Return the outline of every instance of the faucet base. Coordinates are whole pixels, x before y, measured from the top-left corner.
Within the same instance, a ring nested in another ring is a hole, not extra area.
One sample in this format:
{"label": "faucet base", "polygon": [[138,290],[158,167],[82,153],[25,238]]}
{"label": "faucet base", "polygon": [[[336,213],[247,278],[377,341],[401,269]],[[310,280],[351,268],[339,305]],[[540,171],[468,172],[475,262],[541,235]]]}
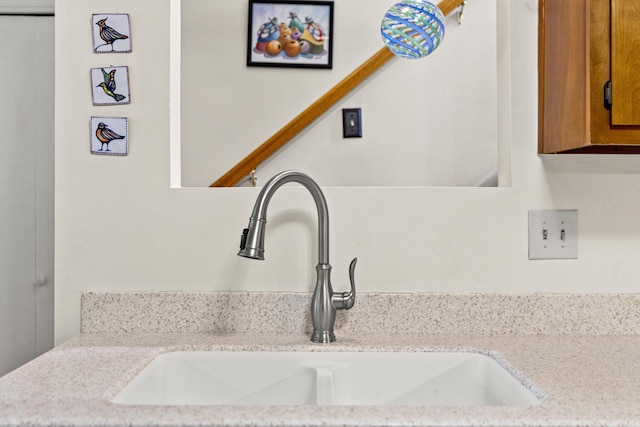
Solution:
{"label": "faucet base", "polygon": [[317,343],[324,343],[335,342],[336,340],[335,336],[333,332],[325,331],[314,331],[311,337],[311,341]]}

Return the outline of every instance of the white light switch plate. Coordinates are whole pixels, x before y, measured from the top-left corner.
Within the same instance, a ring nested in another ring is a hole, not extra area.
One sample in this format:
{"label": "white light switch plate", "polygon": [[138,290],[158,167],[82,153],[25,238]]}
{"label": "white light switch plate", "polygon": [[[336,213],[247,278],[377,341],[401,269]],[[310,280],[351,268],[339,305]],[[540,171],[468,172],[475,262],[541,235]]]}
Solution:
{"label": "white light switch plate", "polygon": [[528,219],[529,229],[529,260],[546,259],[578,259],[578,214],[577,210],[530,210]]}

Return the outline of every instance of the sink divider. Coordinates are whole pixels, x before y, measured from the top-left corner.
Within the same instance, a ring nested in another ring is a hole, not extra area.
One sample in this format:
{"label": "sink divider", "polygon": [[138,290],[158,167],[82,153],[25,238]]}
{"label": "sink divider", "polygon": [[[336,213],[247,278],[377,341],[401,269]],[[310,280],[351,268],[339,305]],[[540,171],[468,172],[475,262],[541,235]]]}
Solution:
{"label": "sink divider", "polygon": [[333,405],[335,401],[334,376],[332,369],[324,367],[315,367],[316,375],[316,405]]}

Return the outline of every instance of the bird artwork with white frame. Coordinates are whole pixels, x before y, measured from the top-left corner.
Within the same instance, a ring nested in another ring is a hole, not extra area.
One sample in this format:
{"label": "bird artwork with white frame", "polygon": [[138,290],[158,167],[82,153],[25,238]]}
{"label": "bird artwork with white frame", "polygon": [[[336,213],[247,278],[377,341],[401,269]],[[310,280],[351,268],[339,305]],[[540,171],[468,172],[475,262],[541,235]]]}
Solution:
{"label": "bird artwork with white frame", "polygon": [[131,34],[131,30],[129,14],[92,14],[93,39],[94,53],[128,53],[132,51]]}
{"label": "bird artwork with white frame", "polygon": [[128,155],[128,119],[125,117],[91,117],[91,154],[114,155],[124,156]]}
{"label": "bird artwork with white frame", "polygon": [[102,105],[125,104],[130,103],[129,76],[127,66],[111,66],[109,67],[92,68],[90,72],[91,74],[92,96],[94,105]]}

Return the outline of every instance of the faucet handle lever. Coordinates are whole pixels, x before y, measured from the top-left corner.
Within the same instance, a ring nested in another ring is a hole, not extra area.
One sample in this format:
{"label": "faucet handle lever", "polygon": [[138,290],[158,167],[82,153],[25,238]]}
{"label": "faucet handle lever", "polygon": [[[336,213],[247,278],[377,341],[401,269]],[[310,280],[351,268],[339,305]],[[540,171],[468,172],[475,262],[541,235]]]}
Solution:
{"label": "faucet handle lever", "polygon": [[336,309],[344,309],[348,310],[354,306],[355,302],[356,291],[355,280],[355,269],[357,262],[357,258],[355,258],[350,262],[349,273],[351,291],[338,294],[334,294],[333,298],[333,302]]}
{"label": "faucet handle lever", "polygon": [[355,269],[357,262],[357,257],[351,261],[349,269],[349,276],[350,280],[351,292],[350,292],[353,296],[354,299],[355,297],[356,290],[355,283]]}

